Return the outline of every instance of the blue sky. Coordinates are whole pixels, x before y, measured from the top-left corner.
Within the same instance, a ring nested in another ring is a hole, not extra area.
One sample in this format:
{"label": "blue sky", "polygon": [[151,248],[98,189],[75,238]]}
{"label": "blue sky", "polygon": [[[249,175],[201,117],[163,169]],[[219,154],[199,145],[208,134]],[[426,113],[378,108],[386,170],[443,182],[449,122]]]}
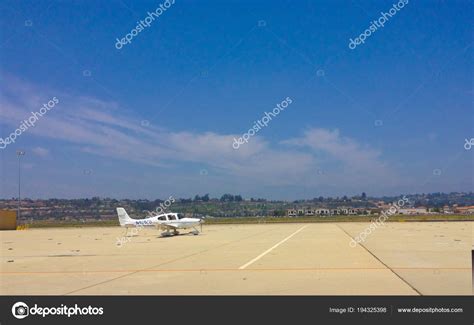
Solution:
{"label": "blue sky", "polygon": [[[473,66],[472,1],[410,1],[353,51],[348,46],[350,39],[357,37],[397,1],[177,1],[119,51],[114,45],[164,1],[122,1],[3,1],[0,5],[0,137],[5,139],[27,118],[53,97],[60,99],[58,104],[4,149],[0,149],[0,198],[17,196],[17,149],[23,149],[23,195],[34,198],[103,196],[119,198],[150,198],[185,197],[208,193],[212,196],[234,193],[249,197],[289,199],[359,194],[363,192],[374,196],[404,193],[473,191],[473,150],[464,150],[465,139],[473,138]],[[293,103],[237,150],[232,149],[233,138],[241,136],[287,96]]]}

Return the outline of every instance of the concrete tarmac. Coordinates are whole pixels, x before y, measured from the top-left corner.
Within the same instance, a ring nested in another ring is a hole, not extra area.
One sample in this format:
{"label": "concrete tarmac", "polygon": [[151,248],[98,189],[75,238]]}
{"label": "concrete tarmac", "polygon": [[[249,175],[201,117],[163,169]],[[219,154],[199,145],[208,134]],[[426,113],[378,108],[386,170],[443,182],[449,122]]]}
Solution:
{"label": "concrete tarmac", "polygon": [[90,228],[51,228],[1,232],[0,295],[242,295],[472,295],[471,248],[473,244],[473,222],[407,222],[402,223],[388,223],[372,232],[363,242],[351,248],[350,241],[368,227],[368,223],[257,224],[235,225],[204,225],[204,233],[197,236],[187,234],[163,238],[155,229],[140,229],[134,237],[127,237],[119,246],[117,240],[123,236],[124,230],[118,227]]}

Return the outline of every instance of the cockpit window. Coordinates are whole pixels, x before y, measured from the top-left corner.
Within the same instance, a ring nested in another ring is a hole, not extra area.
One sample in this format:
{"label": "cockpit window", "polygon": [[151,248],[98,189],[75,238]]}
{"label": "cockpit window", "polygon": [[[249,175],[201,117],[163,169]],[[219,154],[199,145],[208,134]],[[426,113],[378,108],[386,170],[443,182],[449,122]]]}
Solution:
{"label": "cockpit window", "polygon": [[165,216],[161,216],[157,218],[159,219],[157,220],[166,221],[166,217]]}
{"label": "cockpit window", "polygon": [[176,220],[176,216],[171,214],[169,214],[168,217],[169,220]]}
{"label": "cockpit window", "polygon": [[185,218],[184,214],[179,213],[177,216],[178,216],[178,219],[182,219]]}

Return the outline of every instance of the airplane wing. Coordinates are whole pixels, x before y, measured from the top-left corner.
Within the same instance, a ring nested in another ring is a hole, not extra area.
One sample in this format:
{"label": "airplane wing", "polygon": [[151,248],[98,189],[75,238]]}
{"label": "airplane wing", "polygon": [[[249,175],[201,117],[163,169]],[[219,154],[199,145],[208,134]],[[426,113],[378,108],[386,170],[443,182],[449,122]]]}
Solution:
{"label": "airplane wing", "polygon": [[158,226],[161,228],[166,229],[173,230],[177,229],[177,225],[170,223],[162,223]]}

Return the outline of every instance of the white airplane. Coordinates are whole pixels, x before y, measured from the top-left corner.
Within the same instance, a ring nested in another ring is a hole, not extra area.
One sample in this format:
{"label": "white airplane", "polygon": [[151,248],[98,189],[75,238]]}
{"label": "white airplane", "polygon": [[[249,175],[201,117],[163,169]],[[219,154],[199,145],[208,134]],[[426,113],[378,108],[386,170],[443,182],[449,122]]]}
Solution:
{"label": "white airplane", "polygon": [[201,225],[201,233],[202,231],[202,224],[204,220],[196,218],[186,218],[183,214],[177,213],[166,213],[143,219],[131,219],[124,208],[118,207],[117,210],[120,226],[126,228],[126,232],[128,232],[128,228],[141,227],[155,227],[160,230],[166,230],[161,234],[164,236],[179,235],[178,229],[187,229],[192,228],[195,230],[190,233],[196,235],[200,233],[196,228],[197,225]]}

